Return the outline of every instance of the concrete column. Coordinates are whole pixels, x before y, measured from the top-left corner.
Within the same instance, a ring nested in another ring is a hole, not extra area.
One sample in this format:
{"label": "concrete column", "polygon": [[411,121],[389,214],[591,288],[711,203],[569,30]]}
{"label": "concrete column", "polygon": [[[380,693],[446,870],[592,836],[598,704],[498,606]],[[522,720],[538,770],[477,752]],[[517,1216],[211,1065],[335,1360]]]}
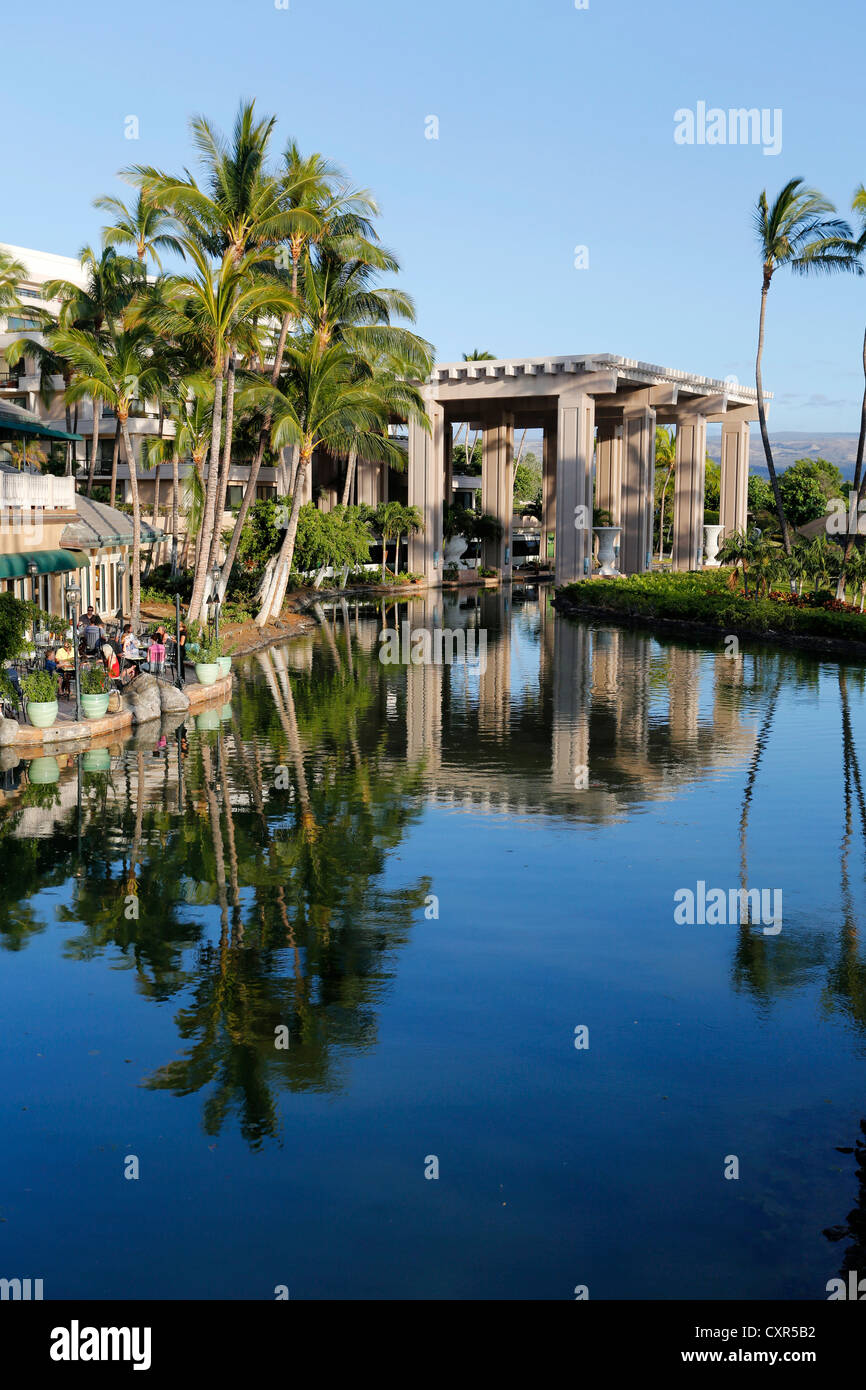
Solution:
{"label": "concrete column", "polygon": [[430,420],[430,433],[414,420],[409,423],[407,494],[408,505],[417,507],[423,519],[424,529],[419,535],[411,538],[409,544],[409,568],[413,572],[422,574],[428,584],[441,583],[442,567],[442,536],[444,493],[444,411],[437,402],[428,402],[427,409]]}
{"label": "concrete column", "polygon": [[498,569],[503,579],[511,578],[512,569],[513,455],[513,416],[504,413],[499,424],[491,426],[485,424],[482,435],[482,511],[495,517],[500,521],[503,531],[500,541],[485,542],[483,546],[483,564]]}
{"label": "concrete column", "polygon": [[619,524],[623,527],[620,542],[620,570],[627,575],[643,573],[651,568],[656,412],[649,406],[643,403],[624,408],[623,418],[621,511]]}
{"label": "concrete column", "polygon": [[355,486],[357,503],[376,507],[383,500],[383,475],[387,470],[387,465],[380,462],[372,462],[358,458],[356,465],[356,482]]}
{"label": "concrete column", "polygon": [[444,499],[446,505],[451,505],[453,501],[453,424],[444,424]]}
{"label": "concrete column", "polygon": [[672,566],[674,570],[688,571],[699,569],[702,554],[706,448],[706,421],[702,415],[682,417],[677,424],[674,502],[674,529]]}
{"label": "concrete column", "polygon": [[597,430],[596,457],[596,485],[595,506],[608,511],[613,525],[621,525],[622,458],[623,436],[623,426],[605,420],[599,423]]}
{"label": "concrete column", "polygon": [[552,416],[544,422],[542,457],[542,509],[540,551],[540,560],[548,559],[549,537],[553,537],[555,547],[556,507],[557,428],[556,416]]}
{"label": "concrete column", "polygon": [[560,397],[557,421],[556,524],[555,581],[559,586],[582,578],[590,573],[592,546],[592,523],[595,407],[593,397],[582,392]]}
{"label": "concrete column", "polygon": [[651,656],[651,638],[642,632],[620,630],[620,667],[621,677],[620,688],[619,729],[618,736],[623,749],[644,759],[647,751],[649,742],[649,723]]}
{"label": "concrete column", "polygon": [[741,421],[722,424],[721,448],[721,467],[720,524],[724,527],[723,538],[746,528],[749,466],[749,423]]}
{"label": "concrete column", "polygon": [[495,736],[500,743],[508,733],[510,714],[511,678],[511,629],[507,619],[504,593],[494,592],[482,594],[480,626],[487,631],[486,668],[479,676],[478,726],[480,734]]}

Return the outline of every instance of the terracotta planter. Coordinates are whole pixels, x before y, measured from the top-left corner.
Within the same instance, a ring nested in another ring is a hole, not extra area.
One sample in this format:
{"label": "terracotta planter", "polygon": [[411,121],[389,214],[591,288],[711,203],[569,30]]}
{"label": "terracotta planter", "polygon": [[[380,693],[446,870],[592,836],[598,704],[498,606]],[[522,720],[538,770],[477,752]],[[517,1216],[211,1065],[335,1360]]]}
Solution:
{"label": "terracotta planter", "polygon": [[33,727],[40,728],[52,727],[58,717],[59,707],[57,700],[49,702],[26,702],[26,711],[28,720]]}
{"label": "terracotta planter", "polygon": [[199,683],[204,686],[210,686],[214,684],[219,676],[220,672],[220,668],[218,662],[212,663],[195,663],[195,669],[196,677]]}
{"label": "terracotta planter", "polygon": [[102,694],[81,694],[81,705],[83,714],[86,719],[96,719],[104,717],[107,713],[110,697],[110,691]]}

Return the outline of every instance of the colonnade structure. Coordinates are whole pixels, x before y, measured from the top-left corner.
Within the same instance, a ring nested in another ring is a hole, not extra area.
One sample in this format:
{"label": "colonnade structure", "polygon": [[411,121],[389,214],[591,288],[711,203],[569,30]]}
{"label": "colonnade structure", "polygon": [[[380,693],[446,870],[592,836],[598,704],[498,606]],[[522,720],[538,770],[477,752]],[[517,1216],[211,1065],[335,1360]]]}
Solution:
{"label": "colonnade structure", "polygon": [[502,540],[485,542],[484,561],[508,580],[512,570],[511,540],[514,430],[526,428],[543,429],[542,557],[555,556],[555,581],[565,584],[591,574],[593,505],[607,510],[620,530],[620,570],[633,575],[651,568],[656,425],[676,424],[673,567],[678,570],[697,569],[701,561],[707,424],[722,424],[720,521],[724,534],[746,527],[750,423],[758,418],[756,389],[607,354],[583,357],[522,358],[438,364],[423,387],[431,429],[409,423],[407,501],[421,512],[425,530],[410,541],[409,567],[433,585],[442,580],[443,504],[451,495],[453,426],[468,421],[482,433],[482,510],[501,520]]}

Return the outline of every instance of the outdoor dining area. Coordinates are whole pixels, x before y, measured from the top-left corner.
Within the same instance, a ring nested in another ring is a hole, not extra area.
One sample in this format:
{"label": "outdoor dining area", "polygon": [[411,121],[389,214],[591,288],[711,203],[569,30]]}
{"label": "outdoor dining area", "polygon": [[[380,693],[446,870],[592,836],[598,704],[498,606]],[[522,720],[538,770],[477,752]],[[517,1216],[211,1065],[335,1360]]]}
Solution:
{"label": "outdoor dining area", "polygon": [[91,605],[81,612],[81,588],[71,580],[64,591],[68,623],[54,628],[34,622],[31,638],[21,656],[5,665],[0,675],[0,714],[39,727],[49,727],[59,716],[76,719],[100,718],[112,709],[120,709],[120,694],[144,671],[180,687],[184,684],[185,628],[180,625],[180,654],[176,637],[168,634],[162,622],[136,630],[120,613],[106,619]]}

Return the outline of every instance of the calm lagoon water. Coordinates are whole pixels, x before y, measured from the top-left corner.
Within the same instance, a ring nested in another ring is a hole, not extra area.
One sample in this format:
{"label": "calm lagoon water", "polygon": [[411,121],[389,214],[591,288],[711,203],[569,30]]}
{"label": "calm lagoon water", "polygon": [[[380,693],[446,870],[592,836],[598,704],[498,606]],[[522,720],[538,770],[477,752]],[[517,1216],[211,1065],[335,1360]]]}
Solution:
{"label": "calm lagoon water", "polygon": [[[344,605],[324,610],[318,634],[241,662],[231,707],[100,752],[4,767],[0,828],[0,1276],[43,1278],[46,1298],[271,1298],[280,1284],[295,1298],[571,1298],[582,1283],[592,1298],[824,1298],[826,1280],[866,1262],[866,1174],[857,1145],[866,1141],[866,968],[864,962],[866,695],[862,671],[757,647],[729,660],[724,651],[556,617],[544,588],[424,598],[386,610],[384,621],[487,631],[486,667],[386,665],[377,660],[383,613]],[[674,894],[698,886],[782,890],[783,926],[678,924]]]}

